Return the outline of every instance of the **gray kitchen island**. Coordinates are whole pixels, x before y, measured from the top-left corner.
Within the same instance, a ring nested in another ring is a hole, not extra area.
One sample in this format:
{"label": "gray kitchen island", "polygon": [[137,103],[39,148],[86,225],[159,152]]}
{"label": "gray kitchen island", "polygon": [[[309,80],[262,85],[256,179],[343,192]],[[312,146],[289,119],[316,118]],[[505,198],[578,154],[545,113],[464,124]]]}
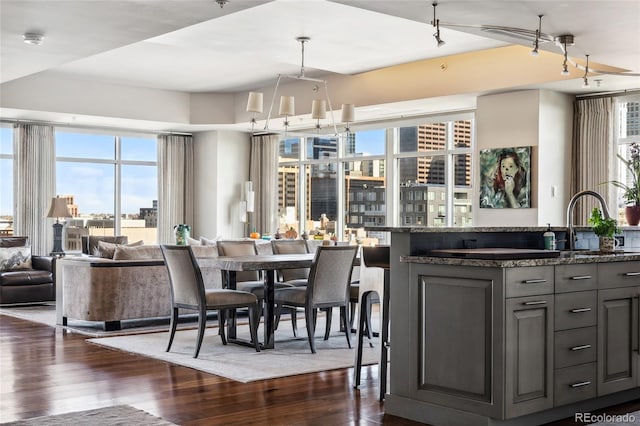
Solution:
{"label": "gray kitchen island", "polygon": [[639,312],[640,284],[640,252],[620,251],[610,254],[586,251],[566,252],[545,252],[542,248],[542,228],[500,228],[448,231],[389,228],[391,234],[391,354],[389,391],[385,400],[385,411],[390,414],[435,425],[536,425],[640,398]]}

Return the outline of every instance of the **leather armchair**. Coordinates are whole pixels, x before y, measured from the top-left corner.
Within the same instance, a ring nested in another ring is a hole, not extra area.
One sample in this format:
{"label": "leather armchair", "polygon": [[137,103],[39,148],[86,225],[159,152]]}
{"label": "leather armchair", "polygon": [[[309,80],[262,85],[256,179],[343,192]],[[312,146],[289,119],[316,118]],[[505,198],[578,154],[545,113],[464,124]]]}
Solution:
{"label": "leather armchair", "polygon": [[[51,301],[55,301],[55,258],[50,256],[36,256],[32,255],[32,269],[24,269],[0,271],[0,305],[32,303]],[[14,247],[27,245],[28,237],[0,237],[0,247]]]}

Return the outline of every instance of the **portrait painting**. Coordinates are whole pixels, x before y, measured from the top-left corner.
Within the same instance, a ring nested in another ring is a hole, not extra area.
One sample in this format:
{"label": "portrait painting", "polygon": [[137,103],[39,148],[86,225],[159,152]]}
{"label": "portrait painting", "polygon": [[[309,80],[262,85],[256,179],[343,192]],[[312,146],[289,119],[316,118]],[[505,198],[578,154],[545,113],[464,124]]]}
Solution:
{"label": "portrait painting", "polygon": [[480,151],[480,208],[531,208],[531,186],[530,182],[531,168],[531,147],[517,147],[513,148],[487,149]]}

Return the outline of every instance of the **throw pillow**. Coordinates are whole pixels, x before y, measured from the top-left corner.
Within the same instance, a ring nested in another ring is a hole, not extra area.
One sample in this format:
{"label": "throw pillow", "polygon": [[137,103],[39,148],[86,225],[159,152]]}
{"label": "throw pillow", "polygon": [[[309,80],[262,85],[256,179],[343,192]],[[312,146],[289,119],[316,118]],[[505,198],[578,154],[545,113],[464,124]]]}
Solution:
{"label": "throw pillow", "polygon": [[125,246],[120,246],[116,247],[113,257],[113,260],[140,260],[161,259],[163,258],[160,246],[156,245],[146,245],[132,246],[129,245]]}
{"label": "throw pillow", "polygon": [[132,247],[139,246],[143,245],[145,243],[141,240],[135,242],[124,245],[99,241],[98,244],[95,255],[104,258],[113,259],[116,248],[124,246]]}
{"label": "throw pillow", "polygon": [[202,245],[217,245],[217,240],[221,239],[221,236],[219,236],[214,239],[210,239],[201,236],[200,239],[201,246]]}
{"label": "throw pillow", "polygon": [[31,246],[23,246],[21,247],[0,247],[0,271],[4,271],[20,269],[32,269],[31,250]]}
{"label": "throw pillow", "polygon": [[197,246],[202,245],[201,240],[196,239],[189,237],[187,237],[187,244],[191,246]]}

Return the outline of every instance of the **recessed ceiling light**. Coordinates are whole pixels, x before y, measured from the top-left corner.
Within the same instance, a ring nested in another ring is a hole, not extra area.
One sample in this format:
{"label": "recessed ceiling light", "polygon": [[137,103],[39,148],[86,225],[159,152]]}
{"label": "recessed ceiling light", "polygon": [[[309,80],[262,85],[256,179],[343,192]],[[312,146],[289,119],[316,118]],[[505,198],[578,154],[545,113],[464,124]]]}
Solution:
{"label": "recessed ceiling light", "polygon": [[42,45],[44,36],[42,34],[34,33],[26,33],[23,35],[23,39],[24,43],[34,45]]}

